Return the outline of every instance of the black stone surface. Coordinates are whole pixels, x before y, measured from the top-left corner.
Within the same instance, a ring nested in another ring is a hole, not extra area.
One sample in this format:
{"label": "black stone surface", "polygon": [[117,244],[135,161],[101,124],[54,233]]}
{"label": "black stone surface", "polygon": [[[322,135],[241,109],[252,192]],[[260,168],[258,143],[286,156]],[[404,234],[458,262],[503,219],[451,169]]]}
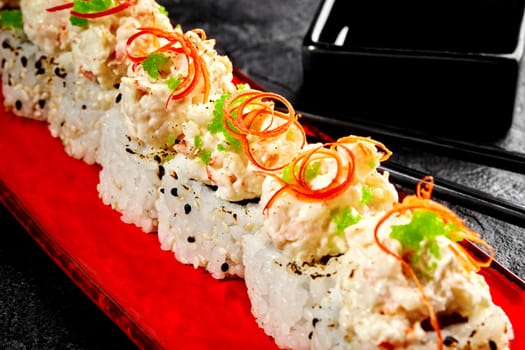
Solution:
{"label": "black stone surface", "polygon": [[[5,209],[0,210],[0,349],[131,349],[133,345],[91,301],[68,279],[38,247]],[[297,100],[302,81],[301,50],[302,40],[321,0],[268,0],[264,1],[242,0],[174,0],[160,2],[167,7],[175,23],[180,23],[184,29],[204,28],[209,38],[216,38],[216,49],[223,54],[227,54],[236,66],[266,89],[283,95],[293,102]],[[388,145],[394,152],[394,158],[397,162],[427,173],[464,184],[525,205],[525,176],[412,149]],[[525,277],[524,240],[525,229],[507,224],[464,208],[454,207],[496,250],[496,257],[502,264],[521,277]],[[524,83],[521,79],[514,123],[509,134],[500,144],[510,150],[525,153],[525,120],[523,104]]]}

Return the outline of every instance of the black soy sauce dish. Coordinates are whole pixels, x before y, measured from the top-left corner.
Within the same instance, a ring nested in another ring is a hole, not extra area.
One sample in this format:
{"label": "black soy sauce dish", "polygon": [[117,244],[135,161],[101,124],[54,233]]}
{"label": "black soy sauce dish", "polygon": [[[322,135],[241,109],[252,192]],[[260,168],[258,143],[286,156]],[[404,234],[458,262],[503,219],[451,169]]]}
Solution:
{"label": "black soy sauce dish", "polygon": [[301,109],[338,119],[356,121],[378,126],[393,127],[409,132],[425,133],[432,136],[474,141],[495,141],[504,137],[510,129],[514,115],[518,82],[524,44],[524,27],[523,23],[525,0],[445,0],[431,1],[409,0],[322,0],[303,41],[303,60],[304,80],[297,104]]}

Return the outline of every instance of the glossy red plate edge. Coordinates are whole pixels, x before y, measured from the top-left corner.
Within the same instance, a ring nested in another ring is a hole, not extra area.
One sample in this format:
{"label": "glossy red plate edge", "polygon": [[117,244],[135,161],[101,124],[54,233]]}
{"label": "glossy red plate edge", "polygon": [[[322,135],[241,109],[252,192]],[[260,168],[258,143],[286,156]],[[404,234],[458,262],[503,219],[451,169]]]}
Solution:
{"label": "glossy red plate edge", "polygon": [[[118,213],[102,203],[96,191],[99,167],[68,157],[59,140],[51,137],[46,123],[13,116],[0,106],[0,200],[17,219],[38,244],[78,287],[117,325],[122,329],[137,346],[144,349],[169,349],[191,344],[192,349],[230,349],[234,348],[277,349],[272,339],[264,334],[251,314],[245,284],[239,280],[216,280],[202,270],[178,263],[170,252],[161,251],[156,234],[146,234],[134,226],[122,222]],[[498,264],[482,271],[490,286],[494,301],[506,311],[513,325],[516,337],[511,346],[512,350],[525,348],[525,323],[520,319],[525,310],[525,296],[522,281]]]}

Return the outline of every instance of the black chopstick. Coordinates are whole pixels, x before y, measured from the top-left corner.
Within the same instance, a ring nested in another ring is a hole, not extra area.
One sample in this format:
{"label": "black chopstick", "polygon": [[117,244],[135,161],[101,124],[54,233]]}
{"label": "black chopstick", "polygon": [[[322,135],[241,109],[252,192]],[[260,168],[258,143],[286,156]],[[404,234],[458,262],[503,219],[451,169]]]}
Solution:
{"label": "black chopstick", "polygon": [[375,126],[371,124],[366,124],[355,121],[348,121],[334,118],[330,118],[303,111],[298,111],[301,115],[302,122],[307,125],[314,125],[321,130],[335,138],[346,135],[350,132],[354,134],[364,135],[372,137],[385,143],[401,145],[420,150],[424,150],[449,156],[455,158],[488,166],[525,174],[525,154],[506,150],[495,146],[484,144],[476,144],[469,142],[434,136],[418,134],[414,132],[410,133],[393,127]]}
{"label": "black chopstick", "polygon": [[[521,227],[525,227],[525,206],[520,205],[491,195],[485,192],[473,189],[472,188],[434,177],[434,182],[433,197],[467,208],[492,217]],[[420,172],[389,161],[388,161],[380,167],[382,171],[388,171],[391,181],[395,184],[415,189],[416,184],[426,175]]]}

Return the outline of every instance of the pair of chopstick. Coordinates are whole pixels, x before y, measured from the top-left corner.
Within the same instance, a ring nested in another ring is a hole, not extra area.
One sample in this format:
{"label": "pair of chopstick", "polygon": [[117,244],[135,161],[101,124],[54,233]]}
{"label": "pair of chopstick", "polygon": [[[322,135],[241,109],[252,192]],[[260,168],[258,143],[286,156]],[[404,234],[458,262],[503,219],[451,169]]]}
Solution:
{"label": "pair of chopstick", "polygon": [[[433,196],[442,200],[450,202],[492,217],[521,227],[525,227],[525,206],[501,199],[484,192],[438,178],[434,178]],[[393,183],[412,188],[414,188],[417,184],[426,174],[413,170],[392,162],[388,161],[380,169],[389,173]]]}

